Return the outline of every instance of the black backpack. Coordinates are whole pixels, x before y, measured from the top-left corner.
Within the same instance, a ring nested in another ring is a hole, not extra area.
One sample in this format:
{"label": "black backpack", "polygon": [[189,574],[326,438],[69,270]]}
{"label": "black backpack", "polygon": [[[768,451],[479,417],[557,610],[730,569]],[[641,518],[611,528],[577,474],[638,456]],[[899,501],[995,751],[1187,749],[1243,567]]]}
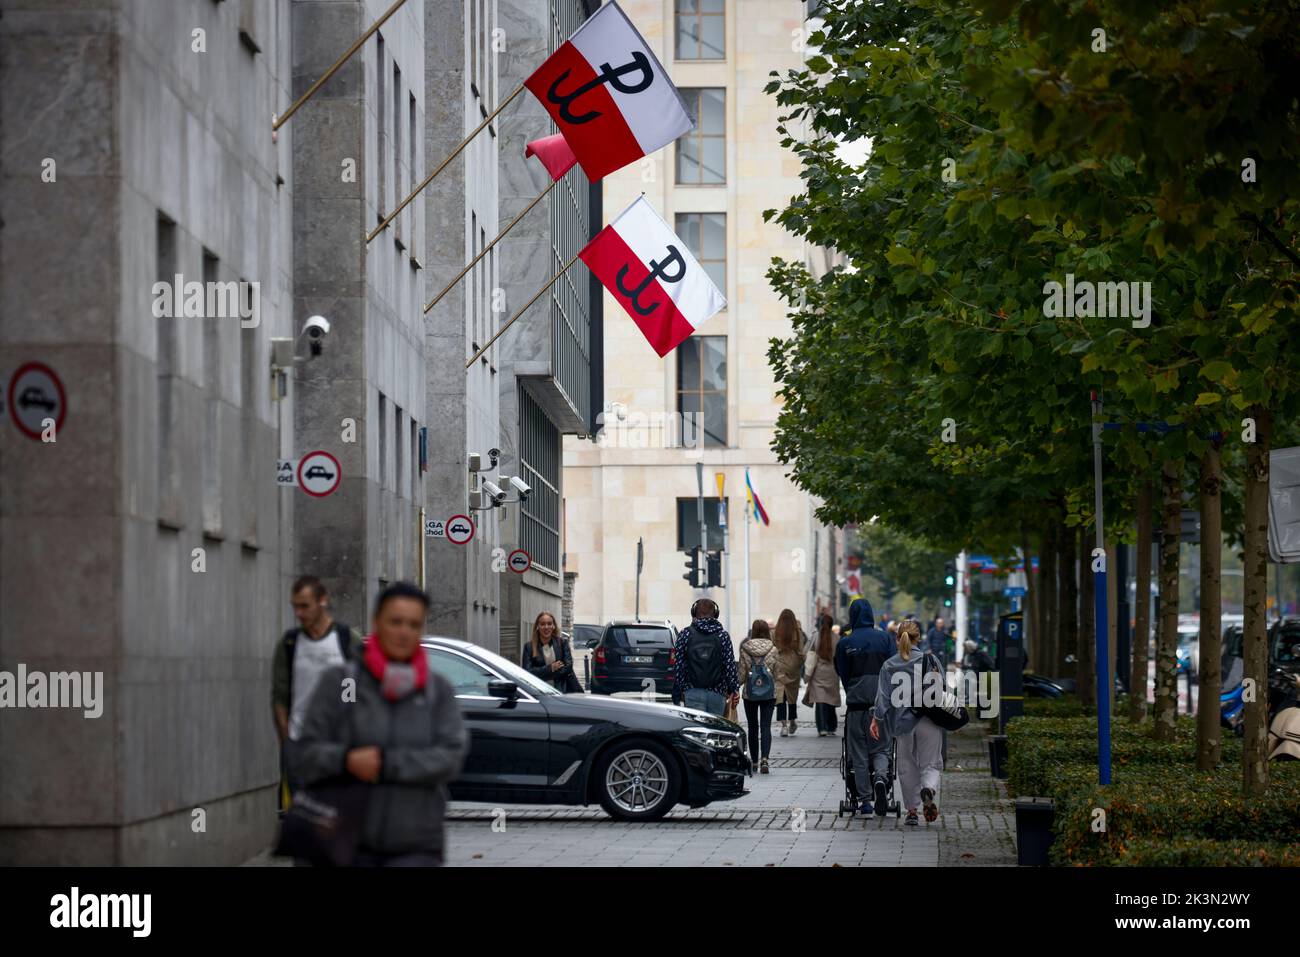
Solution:
{"label": "black backpack", "polygon": [[722,683],[724,670],[720,635],[699,633],[691,631],[688,638],[685,655],[685,670],[691,687],[706,690],[715,688]]}

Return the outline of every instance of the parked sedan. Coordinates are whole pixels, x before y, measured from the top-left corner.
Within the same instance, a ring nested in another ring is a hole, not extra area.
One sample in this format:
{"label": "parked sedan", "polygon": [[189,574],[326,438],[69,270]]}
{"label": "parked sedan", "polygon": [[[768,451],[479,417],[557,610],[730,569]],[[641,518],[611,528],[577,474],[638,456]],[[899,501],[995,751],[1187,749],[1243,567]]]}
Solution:
{"label": "parked sedan", "polygon": [[612,818],[631,821],[658,820],[679,802],[693,808],[743,795],[750,766],[738,724],[684,707],[584,694],[563,694],[500,656],[472,644],[450,638],[426,637],[423,642],[432,667],[451,681],[472,740],[464,768],[450,788],[453,799],[470,801],[580,805],[599,803]]}

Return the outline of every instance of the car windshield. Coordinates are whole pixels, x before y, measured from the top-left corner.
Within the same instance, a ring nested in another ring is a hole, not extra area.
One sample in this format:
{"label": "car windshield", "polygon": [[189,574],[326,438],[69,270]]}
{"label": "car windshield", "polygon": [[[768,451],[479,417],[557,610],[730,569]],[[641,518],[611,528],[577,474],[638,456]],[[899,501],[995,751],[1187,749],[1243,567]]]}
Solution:
{"label": "car windshield", "polygon": [[1274,664],[1283,665],[1292,665],[1300,663],[1300,656],[1296,652],[1297,645],[1300,645],[1300,623],[1291,623],[1277,629],[1271,651]]}

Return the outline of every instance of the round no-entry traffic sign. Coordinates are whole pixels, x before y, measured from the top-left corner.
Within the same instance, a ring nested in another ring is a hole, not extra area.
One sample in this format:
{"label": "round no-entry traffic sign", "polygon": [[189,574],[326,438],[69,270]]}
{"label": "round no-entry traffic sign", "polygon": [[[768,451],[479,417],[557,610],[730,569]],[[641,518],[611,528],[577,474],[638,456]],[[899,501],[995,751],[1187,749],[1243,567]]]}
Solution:
{"label": "round no-entry traffic sign", "polygon": [[511,571],[522,574],[528,570],[531,566],[531,557],[528,552],[522,549],[516,549],[509,554],[507,561],[507,565]]}
{"label": "round no-entry traffic sign", "polygon": [[52,369],[40,362],[28,362],[18,368],[11,377],[7,389],[7,404],[16,427],[29,438],[41,441],[44,420],[53,419],[56,434],[61,430],[66,412],[66,394],[62,383]]}
{"label": "round no-entry traffic sign", "polygon": [[445,532],[447,539],[456,544],[465,544],[473,538],[475,531],[474,523],[468,515],[458,514],[447,519]]}
{"label": "round no-entry traffic sign", "polygon": [[298,463],[298,481],[300,486],[306,493],[315,497],[326,497],[337,489],[341,481],[341,468],[338,459],[328,451],[318,450],[305,454]]}

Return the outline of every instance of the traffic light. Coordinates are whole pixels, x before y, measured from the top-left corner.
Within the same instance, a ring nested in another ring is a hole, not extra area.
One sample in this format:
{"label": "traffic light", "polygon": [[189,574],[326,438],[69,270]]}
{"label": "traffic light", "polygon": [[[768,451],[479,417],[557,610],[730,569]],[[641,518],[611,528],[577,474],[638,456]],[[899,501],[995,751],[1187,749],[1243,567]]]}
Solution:
{"label": "traffic light", "polygon": [[955,586],[956,582],[955,574],[956,570],[955,562],[947,562],[945,568],[945,585],[949,587]]}
{"label": "traffic light", "polygon": [[711,588],[718,587],[725,587],[722,582],[722,578],[721,559],[722,555],[721,551],[709,551],[707,555],[707,587]]}
{"label": "traffic light", "polygon": [[951,598],[945,598],[944,603],[945,607],[952,607],[953,602]]}
{"label": "traffic light", "polygon": [[688,550],[685,566],[686,570],[682,576],[689,584],[692,589],[704,587],[700,584],[700,568],[699,557],[700,549],[694,547]]}

